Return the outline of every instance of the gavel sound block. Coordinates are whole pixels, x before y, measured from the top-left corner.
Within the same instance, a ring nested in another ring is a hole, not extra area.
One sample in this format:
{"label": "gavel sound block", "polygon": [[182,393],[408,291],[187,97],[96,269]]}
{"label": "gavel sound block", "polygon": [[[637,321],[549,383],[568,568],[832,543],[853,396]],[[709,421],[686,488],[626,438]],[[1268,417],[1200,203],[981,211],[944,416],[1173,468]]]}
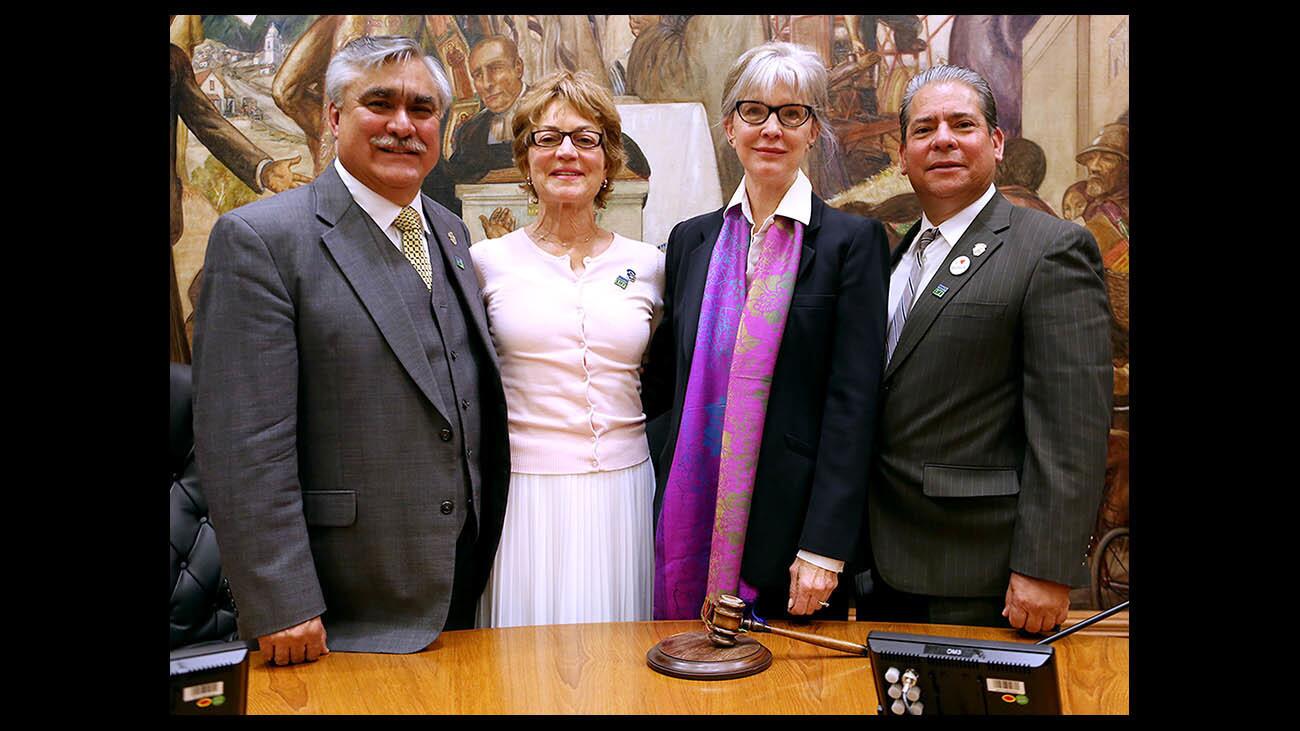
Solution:
{"label": "gavel sound block", "polygon": [[647,651],[647,664],[657,672],[678,678],[708,680],[720,680],[744,677],[765,670],[772,662],[772,653],[755,640],[742,635],[752,632],[767,632],[856,655],[868,655],[868,646],[807,633],[772,627],[759,620],[744,617],[745,602],[737,597],[723,594],[715,602],[707,598],[701,610],[701,618],[708,631],[679,633],[663,640]]}

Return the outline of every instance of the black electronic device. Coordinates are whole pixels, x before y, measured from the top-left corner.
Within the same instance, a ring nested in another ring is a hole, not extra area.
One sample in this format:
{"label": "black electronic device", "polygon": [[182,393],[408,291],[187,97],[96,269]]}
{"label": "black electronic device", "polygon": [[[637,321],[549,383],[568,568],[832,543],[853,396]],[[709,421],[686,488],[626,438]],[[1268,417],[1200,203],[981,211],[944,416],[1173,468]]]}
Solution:
{"label": "black electronic device", "polygon": [[1050,715],[1060,714],[1060,699],[1053,648],[1019,643],[872,631],[867,638],[877,694],[878,712],[882,715]]}
{"label": "black electronic device", "polygon": [[867,644],[877,691],[878,713],[885,716],[931,715],[1059,715],[1061,710],[1057,668],[1052,643],[1128,607],[1130,602],[1126,601],[1034,644],[874,631],[868,633]]}
{"label": "black electronic device", "polygon": [[242,715],[246,712],[248,667],[248,648],[242,640],[197,646],[171,652],[170,672],[171,684],[171,715]]}

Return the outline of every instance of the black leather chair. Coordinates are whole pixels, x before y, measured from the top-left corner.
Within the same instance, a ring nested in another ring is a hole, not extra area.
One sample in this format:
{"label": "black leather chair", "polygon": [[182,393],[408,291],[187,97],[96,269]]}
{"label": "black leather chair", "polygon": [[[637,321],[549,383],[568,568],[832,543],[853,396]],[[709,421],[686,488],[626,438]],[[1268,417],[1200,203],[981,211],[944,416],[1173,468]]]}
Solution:
{"label": "black leather chair", "polygon": [[220,556],[206,501],[199,487],[194,453],[192,384],[190,366],[172,363],[170,375],[170,554],[171,558],[170,643],[171,649],[211,642],[237,640],[234,602],[220,564]]}

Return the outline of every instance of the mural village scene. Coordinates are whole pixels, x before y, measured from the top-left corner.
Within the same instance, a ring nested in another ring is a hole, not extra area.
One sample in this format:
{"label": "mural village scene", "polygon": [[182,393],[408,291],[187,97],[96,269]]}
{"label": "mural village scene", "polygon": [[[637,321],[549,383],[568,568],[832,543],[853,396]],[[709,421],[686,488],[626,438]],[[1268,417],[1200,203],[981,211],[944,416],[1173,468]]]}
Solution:
{"label": "mural village scene", "polygon": [[415,37],[447,70],[454,98],[443,120],[442,160],[424,183],[424,192],[465,219],[475,242],[529,224],[537,212],[519,187],[524,177],[513,165],[509,142],[490,136],[491,121],[509,113],[533,81],[557,70],[587,71],[612,91],[626,132],[638,148],[599,223],[634,239],[662,245],[675,222],[722,207],[744,172],[726,144],[719,110],[726,71],[741,52],[774,38],[813,48],[825,62],[831,85],[830,119],[837,143],[833,154],[810,154],[806,169],[816,193],[831,206],[881,220],[894,247],[922,213],[908,180],[898,169],[898,109],[908,79],[934,64],[951,63],[973,68],[990,82],[1007,142],[995,183],[1009,201],[1075,222],[1090,229],[1101,249],[1112,313],[1114,400],[1105,490],[1091,549],[1092,585],[1073,592],[1075,608],[1109,607],[1128,596],[1129,18],[1112,15],[177,15],[170,20],[172,117],[171,300],[174,340],[172,359],[187,362],[207,240],[215,219],[229,210],[315,178],[335,156],[325,115],[324,72],[333,51],[358,35],[399,34]]}

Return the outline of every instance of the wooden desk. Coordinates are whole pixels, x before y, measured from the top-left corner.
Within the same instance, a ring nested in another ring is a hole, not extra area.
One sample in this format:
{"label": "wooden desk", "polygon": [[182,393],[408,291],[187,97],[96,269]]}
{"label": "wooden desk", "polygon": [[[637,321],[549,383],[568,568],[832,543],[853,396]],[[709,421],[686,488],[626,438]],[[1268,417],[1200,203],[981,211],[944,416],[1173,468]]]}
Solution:
{"label": "wooden desk", "polygon": [[[874,714],[876,702],[869,660],[766,634],[757,636],[775,655],[770,669],[751,677],[725,681],[688,681],[660,675],[646,665],[645,652],[658,641],[675,633],[700,629],[700,622],[681,621],[547,626],[445,632],[427,649],[412,655],[334,653],[315,663],[284,667],[270,667],[256,650],[250,653],[248,714],[656,714]],[[1128,639],[1080,633],[1055,646],[1065,713],[1128,713]],[[802,629],[863,643],[870,629],[960,637],[1018,640],[1011,630],[954,626],[840,622],[817,622]]]}

